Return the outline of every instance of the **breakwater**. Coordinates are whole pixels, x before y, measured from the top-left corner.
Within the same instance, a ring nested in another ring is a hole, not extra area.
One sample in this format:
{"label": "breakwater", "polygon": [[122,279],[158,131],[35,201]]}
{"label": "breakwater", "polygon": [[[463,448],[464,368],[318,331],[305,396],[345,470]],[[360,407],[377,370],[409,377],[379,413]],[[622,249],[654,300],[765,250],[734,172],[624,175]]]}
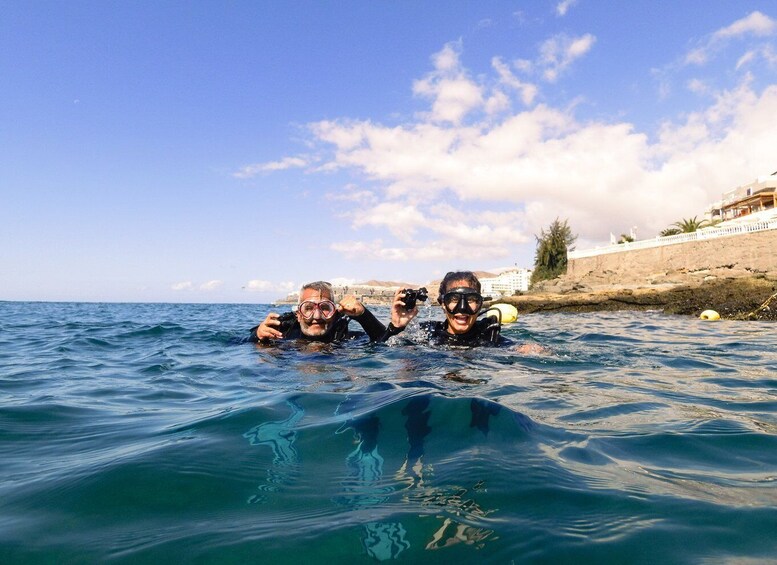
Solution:
{"label": "breakwater", "polygon": [[777,229],[752,233],[746,233],[711,239],[701,239],[684,243],[570,259],[567,272],[560,284],[576,284],[590,287],[620,285],[645,286],[664,284],[690,284],[712,278],[740,278],[760,274],[777,277]]}

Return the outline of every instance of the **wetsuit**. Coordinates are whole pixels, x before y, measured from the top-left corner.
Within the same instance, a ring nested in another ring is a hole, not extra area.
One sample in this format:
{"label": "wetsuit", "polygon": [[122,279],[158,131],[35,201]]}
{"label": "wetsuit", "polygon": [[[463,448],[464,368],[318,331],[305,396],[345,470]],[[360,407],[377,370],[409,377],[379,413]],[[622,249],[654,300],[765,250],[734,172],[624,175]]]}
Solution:
{"label": "wetsuit", "polygon": [[[329,343],[343,341],[361,336],[365,334],[357,331],[349,331],[348,327],[350,320],[354,320],[360,324],[372,341],[379,341],[386,332],[386,327],[366,308],[361,315],[351,317],[336,313],[332,325],[326,333],[320,336],[309,336],[302,333],[300,325],[293,313],[284,314],[279,318],[281,322],[279,329],[283,335],[283,339],[296,339]],[[252,342],[270,343],[272,340],[267,339],[259,340],[256,334],[258,325],[251,328],[248,340]]]}
{"label": "wetsuit", "polygon": [[[448,332],[448,321],[429,321],[421,322],[420,326],[430,344],[437,345],[460,346],[496,346],[510,344],[510,340],[500,335],[500,325],[496,316],[486,316],[476,322],[470,330],[463,334],[453,334]],[[390,322],[388,327],[379,341],[386,341],[389,337],[401,333],[404,328],[397,328]]]}

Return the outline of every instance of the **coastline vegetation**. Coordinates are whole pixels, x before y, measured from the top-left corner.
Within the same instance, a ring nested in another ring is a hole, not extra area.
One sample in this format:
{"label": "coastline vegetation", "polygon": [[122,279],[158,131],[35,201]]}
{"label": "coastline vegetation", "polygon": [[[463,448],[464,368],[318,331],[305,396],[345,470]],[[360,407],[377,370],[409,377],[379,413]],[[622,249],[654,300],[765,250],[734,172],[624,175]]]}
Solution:
{"label": "coastline vegetation", "polygon": [[706,219],[698,220],[696,215],[693,218],[683,219],[673,224],[660,232],[660,237],[665,237],[675,235],[682,233],[691,233],[706,227],[710,227],[715,225],[719,222],[712,222]]}
{"label": "coastline vegetation", "polygon": [[547,231],[542,229],[539,235],[535,235],[537,244],[533,271],[529,286],[543,280],[553,279],[565,273],[567,269],[567,251],[574,249],[573,245],[577,238],[572,232],[567,220],[561,221],[557,217],[550,225]]}

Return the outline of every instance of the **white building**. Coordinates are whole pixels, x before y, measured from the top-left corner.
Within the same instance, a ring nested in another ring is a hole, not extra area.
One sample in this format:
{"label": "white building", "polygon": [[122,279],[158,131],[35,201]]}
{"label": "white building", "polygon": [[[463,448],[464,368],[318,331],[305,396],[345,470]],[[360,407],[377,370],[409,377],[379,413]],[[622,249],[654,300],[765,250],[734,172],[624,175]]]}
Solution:
{"label": "white building", "polygon": [[495,298],[498,296],[511,296],[517,291],[524,292],[528,290],[531,276],[533,270],[522,268],[505,271],[495,277],[479,279],[482,287],[481,292],[484,296],[490,296]]}
{"label": "white building", "polygon": [[706,219],[710,221],[719,221],[723,222],[743,218],[748,215],[761,213],[771,211],[765,215],[772,216],[777,210],[777,172],[761,177],[750,183],[738,187],[723,194],[721,200],[712,204],[710,208],[706,213]]}

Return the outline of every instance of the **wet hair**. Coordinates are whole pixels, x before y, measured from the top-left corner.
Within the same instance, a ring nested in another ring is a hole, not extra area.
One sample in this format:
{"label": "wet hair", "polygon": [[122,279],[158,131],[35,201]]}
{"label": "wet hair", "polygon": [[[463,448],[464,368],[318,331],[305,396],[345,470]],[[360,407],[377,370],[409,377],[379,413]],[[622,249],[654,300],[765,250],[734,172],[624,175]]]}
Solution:
{"label": "wet hair", "polygon": [[323,281],[315,281],[303,285],[300,291],[300,301],[305,290],[310,289],[317,291],[321,294],[327,294],[330,300],[334,300],[334,292],[331,283]]}
{"label": "wet hair", "polygon": [[440,283],[438,295],[438,302],[441,302],[444,294],[448,291],[448,287],[452,282],[462,280],[467,282],[469,286],[477,290],[479,294],[481,291],[481,285],[476,275],[470,271],[453,271],[447,273]]}

